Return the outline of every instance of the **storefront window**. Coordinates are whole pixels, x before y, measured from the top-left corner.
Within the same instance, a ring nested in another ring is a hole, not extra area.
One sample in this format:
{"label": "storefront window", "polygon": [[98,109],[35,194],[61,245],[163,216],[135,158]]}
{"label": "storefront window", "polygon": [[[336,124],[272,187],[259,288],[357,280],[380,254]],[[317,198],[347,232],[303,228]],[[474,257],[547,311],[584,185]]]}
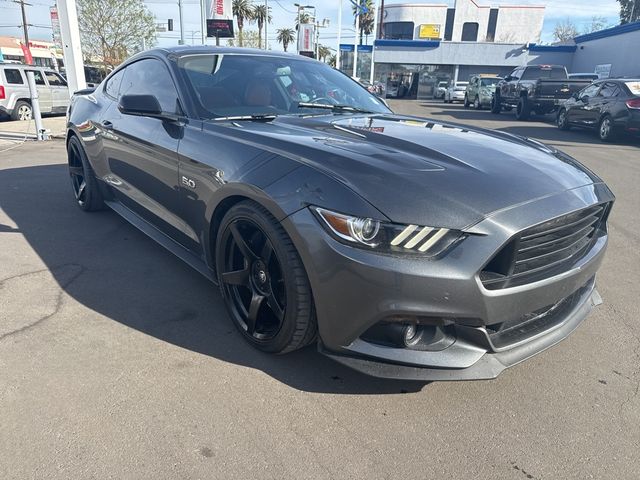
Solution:
{"label": "storefront window", "polygon": [[386,94],[388,98],[427,99],[433,98],[436,93],[438,82],[451,82],[454,74],[454,67],[451,65],[419,65],[397,64],[383,64],[377,63],[375,67],[374,81],[382,83],[386,88]]}

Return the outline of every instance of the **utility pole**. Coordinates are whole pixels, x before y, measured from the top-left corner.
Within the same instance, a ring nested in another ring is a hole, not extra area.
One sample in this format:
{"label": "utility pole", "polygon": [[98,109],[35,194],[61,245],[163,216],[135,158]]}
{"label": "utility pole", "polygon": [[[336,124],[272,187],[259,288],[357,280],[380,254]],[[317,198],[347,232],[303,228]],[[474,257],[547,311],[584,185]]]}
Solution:
{"label": "utility pole", "polygon": [[183,15],[183,7],[182,0],[178,0],[179,14],[179,19],[180,37],[179,44],[184,46],[185,42],[184,30]]}
{"label": "utility pole", "polygon": [[338,50],[336,54],[336,64],[335,68],[340,71],[341,65],[340,59],[341,55],[341,51],[340,46],[341,41],[342,19],[342,0],[339,0],[338,13],[338,31],[337,36]]}
{"label": "utility pole", "polygon": [[27,22],[26,11],[25,6],[31,6],[31,4],[27,3],[23,0],[13,0],[13,3],[19,4],[21,8],[22,18],[22,22],[24,41],[25,47],[29,48],[28,24]]}
{"label": "utility pole", "polygon": [[358,46],[360,27],[360,4],[359,2],[356,8],[356,36],[354,42],[353,68],[352,77],[357,78],[357,70],[358,50]]}
{"label": "utility pole", "polygon": [[369,82],[373,85],[374,77],[375,62],[374,58],[375,54],[375,42],[377,38],[378,32],[378,19],[381,12],[380,11],[378,3],[378,0],[374,0],[374,5],[375,11],[374,9],[373,35],[373,42],[371,55],[370,76]]}

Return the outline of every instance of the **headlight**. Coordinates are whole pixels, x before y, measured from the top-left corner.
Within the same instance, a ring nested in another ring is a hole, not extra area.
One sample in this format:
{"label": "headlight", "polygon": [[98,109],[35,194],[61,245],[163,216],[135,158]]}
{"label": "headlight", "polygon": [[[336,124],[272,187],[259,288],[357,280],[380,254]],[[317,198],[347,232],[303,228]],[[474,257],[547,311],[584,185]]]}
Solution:
{"label": "headlight", "polygon": [[312,207],[312,211],[319,219],[321,224],[335,237],[344,243],[358,247],[388,253],[398,253],[434,257],[442,254],[465,236],[462,231],[426,226],[394,224],[373,219],[353,216],[334,212],[318,207]]}

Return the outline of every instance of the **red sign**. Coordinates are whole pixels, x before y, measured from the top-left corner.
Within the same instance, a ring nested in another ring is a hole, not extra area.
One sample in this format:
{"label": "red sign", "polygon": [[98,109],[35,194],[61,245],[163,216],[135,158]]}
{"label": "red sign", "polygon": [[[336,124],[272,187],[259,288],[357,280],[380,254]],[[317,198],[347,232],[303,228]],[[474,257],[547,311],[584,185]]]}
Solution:
{"label": "red sign", "polygon": [[224,13],[224,1],[222,0],[216,0],[216,14],[219,15],[223,15]]}
{"label": "red sign", "polygon": [[23,52],[24,58],[24,63],[30,65],[34,64],[33,63],[33,58],[31,53],[28,47],[21,43],[21,47]]}

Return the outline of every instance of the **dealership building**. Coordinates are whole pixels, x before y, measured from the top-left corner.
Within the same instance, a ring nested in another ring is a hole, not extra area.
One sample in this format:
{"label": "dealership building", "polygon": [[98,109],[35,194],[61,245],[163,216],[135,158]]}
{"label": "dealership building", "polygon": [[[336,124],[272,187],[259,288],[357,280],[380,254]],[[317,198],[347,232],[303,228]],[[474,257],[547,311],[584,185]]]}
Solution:
{"label": "dealership building", "polygon": [[[577,37],[571,42],[561,45],[539,45],[544,16],[545,7],[541,5],[502,5],[495,7],[472,0],[455,0],[453,7],[446,4],[401,4],[385,5],[382,15],[382,30],[374,45],[358,45],[358,77],[369,78],[372,54],[375,62],[374,81],[402,86],[407,98],[427,99],[432,97],[439,82],[467,81],[471,75],[481,73],[505,76],[517,66],[541,64],[564,64],[569,72],[599,72],[601,76],[640,76],[640,57],[634,49],[640,42],[640,22],[624,25]],[[342,70],[352,74],[354,45],[340,46]]]}

